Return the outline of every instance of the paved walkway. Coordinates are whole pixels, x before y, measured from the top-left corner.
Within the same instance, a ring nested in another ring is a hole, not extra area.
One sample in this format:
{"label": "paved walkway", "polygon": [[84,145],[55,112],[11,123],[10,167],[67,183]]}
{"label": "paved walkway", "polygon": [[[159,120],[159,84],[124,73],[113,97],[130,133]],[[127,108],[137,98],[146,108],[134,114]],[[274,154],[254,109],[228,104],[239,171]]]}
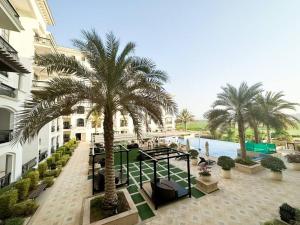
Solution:
{"label": "paved walkway", "polygon": [[[300,171],[294,171],[288,168],[284,173],[284,178],[282,182],[272,181],[269,177],[269,171],[265,170],[255,175],[249,175],[233,170],[232,179],[224,179],[219,176],[221,172],[219,166],[214,166],[212,170],[213,177],[219,180],[219,186],[220,190],[198,199],[185,199],[161,208],[155,212],[157,215],[145,223],[148,225],[159,225],[163,224],[174,225],[260,225],[261,223],[274,218],[279,218],[278,209],[281,204],[286,202],[296,207],[300,208],[300,195],[299,191],[300,183]],[[186,163],[182,161],[172,161],[172,164],[184,169],[186,168]],[[192,167],[192,174],[198,177],[198,172],[196,167]]]}
{"label": "paved walkway", "polygon": [[84,197],[91,195],[91,182],[87,180],[89,147],[87,143],[80,143],[78,147],[75,151],[69,162],[55,182],[55,184],[40,196],[42,197],[38,201],[40,205],[38,210],[32,218],[29,224],[32,225],[79,225],[81,222],[81,215],[82,201]]}

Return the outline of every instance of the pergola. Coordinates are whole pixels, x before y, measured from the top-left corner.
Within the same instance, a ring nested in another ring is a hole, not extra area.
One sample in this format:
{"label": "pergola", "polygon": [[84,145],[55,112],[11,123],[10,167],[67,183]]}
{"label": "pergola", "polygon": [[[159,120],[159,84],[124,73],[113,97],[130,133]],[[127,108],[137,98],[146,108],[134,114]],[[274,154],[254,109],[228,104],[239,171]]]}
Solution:
{"label": "pergola", "polygon": [[[129,150],[122,145],[117,145],[113,146],[115,156],[116,154],[120,154],[120,158],[119,156],[120,162],[120,174],[121,176],[120,183],[116,184],[117,187],[121,186],[126,184],[129,185]],[[94,148],[89,156],[92,157],[92,188],[93,196],[95,193],[95,163],[99,163],[94,161],[97,156],[104,156],[105,158],[105,152],[104,148],[95,148],[95,150]],[[123,152],[127,153],[126,154],[126,180],[123,180]]]}
{"label": "pergola", "polygon": [[[157,186],[157,165],[160,161],[167,160],[167,169],[168,173],[167,175],[168,181],[171,181],[170,168],[170,159],[177,158],[182,158],[186,157],[187,167],[187,174],[188,188],[187,192],[186,189],[175,182],[172,181],[176,189],[180,189],[179,192],[181,191],[182,194],[178,196],[174,200],[188,196],[191,197],[191,190],[190,167],[190,155],[187,153],[182,152],[171,148],[165,147],[163,148],[156,148],[148,150],[143,150],[141,149],[139,150],[140,154],[140,159],[139,163],[140,169],[140,187],[148,196],[153,202],[155,206],[155,209],[157,209],[159,204],[163,204],[158,201],[159,196],[157,196],[153,198],[153,193],[158,193],[156,192]],[[147,188],[145,190],[143,183],[142,176],[143,178],[143,172],[142,163],[146,161],[149,161],[153,163],[153,172],[154,188],[153,192],[149,191],[149,183]]]}

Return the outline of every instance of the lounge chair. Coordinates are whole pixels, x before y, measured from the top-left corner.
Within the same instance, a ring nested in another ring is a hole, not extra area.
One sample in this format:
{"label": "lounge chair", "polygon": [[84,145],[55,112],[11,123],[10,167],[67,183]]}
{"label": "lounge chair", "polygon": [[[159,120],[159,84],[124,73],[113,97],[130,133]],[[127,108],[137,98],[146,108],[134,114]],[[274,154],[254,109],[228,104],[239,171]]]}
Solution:
{"label": "lounge chair", "polygon": [[[98,173],[95,177],[94,185],[95,189],[95,190],[99,192],[104,191],[105,183],[105,169],[100,169]],[[125,183],[127,179],[126,175],[122,175],[120,171],[115,171],[115,183],[117,187]]]}

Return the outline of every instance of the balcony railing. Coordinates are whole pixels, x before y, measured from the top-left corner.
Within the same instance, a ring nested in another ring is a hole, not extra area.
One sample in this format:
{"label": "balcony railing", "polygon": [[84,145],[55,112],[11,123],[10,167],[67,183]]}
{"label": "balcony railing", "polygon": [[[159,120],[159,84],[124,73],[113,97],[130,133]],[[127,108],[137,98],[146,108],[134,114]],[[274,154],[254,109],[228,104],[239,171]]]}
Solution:
{"label": "balcony railing", "polygon": [[51,153],[54,153],[55,151],[55,147],[53,145],[51,148]]}
{"label": "balcony railing", "polygon": [[39,162],[40,162],[46,158],[48,156],[48,152],[46,151],[39,153]]}
{"label": "balcony railing", "polygon": [[18,52],[4,39],[1,35],[0,37],[0,49],[4,50],[5,52],[9,53],[9,54],[15,61],[19,61],[18,54]]}
{"label": "balcony railing", "polygon": [[33,167],[37,164],[37,159],[36,157],[32,159],[26,163],[22,166],[22,174],[23,174],[27,171]]}
{"label": "balcony railing", "polygon": [[69,124],[64,124],[63,127],[63,129],[71,129],[71,125]]}
{"label": "balcony railing", "polygon": [[13,136],[12,137],[13,130],[0,130],[0,144],[5,143],[11,141]]}
{"label": "balcony railing", "polygon": [[59,147],[59,144],[57,142],[56,147],[56,151]]}
{"label": "balcony railing", "polygon": [[2,188],[9,185],[10,184],[11,174],[12,173],[8,173],[6,174],[2,177],[0,179],[0,188]]}
{"label": "balcony railing", "polygon": [[42,45],[46,45],[52,48],[54,52],[55,51],[56,52],[57,51],[56,48],[55,44],[52,39],[48,38],[41,37],[39,36],[35,36],[34,39],[35,43]]}
{"label": "balcony railing", "polygon": [[35,87],[41,87],[39,88],[47,87],[49,85],[49,81],[37,80],[32,80],[32,86]]}
{"label": "balcony railing", "polygon": [[51,132],[55,132],[55,126],[52,126],[51,128]]}
{"label": "balcony railing", "polygon": [[7,97],[15,98],[16,96],[16,94],[15,89],[4,84],[0,83],[0,95],[9,96]]}

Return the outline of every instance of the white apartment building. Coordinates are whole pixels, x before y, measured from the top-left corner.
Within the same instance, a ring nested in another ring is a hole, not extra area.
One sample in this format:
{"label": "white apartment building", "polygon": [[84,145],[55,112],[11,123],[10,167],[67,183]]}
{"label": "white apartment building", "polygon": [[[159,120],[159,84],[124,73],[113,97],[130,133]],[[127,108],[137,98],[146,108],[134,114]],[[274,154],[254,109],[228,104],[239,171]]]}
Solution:
{"label": "white apartment building", "polygon": [[46,0],[2,0],[0,3],[0,188],[19,178],[23,172],[32,167],[43,157],[50,153],[52,147],[56,148],[63,143],[62,129],[58,129],[62,126],[62,119],[59,119],[45,126],[34,140],[21,146],[20,144],[12,145],[11,141],[16,121],[16,114],[22,109],[24,101],[30,97],[32,85],[32,81],[35,75],[36,68],[33,67],[33,59],[34,55],[42,46],[40,39],[37,39],[37,35],[44,37],[48,36],[47,26],[54,24],[53,19]]}

